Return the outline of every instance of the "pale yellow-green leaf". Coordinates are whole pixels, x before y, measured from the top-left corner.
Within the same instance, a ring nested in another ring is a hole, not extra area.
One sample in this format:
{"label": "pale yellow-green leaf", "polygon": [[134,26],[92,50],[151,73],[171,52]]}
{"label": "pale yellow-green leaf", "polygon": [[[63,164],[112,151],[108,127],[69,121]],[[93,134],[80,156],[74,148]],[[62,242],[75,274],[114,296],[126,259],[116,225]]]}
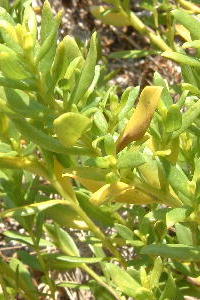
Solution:
{"label": "pale yellow-green leaf", "polygon": [[121,13],[123,12],[114,11],[110,11],[110,7],[108,6],[92,6],[90,9],[91,12],[94,17],[101,20],[104,23],[109,25],[120,26],[129,26],[130,24],[130,20],[128,16],[128,15]]}
{"label": "pale yellow-green leaf", "polygon": [[75,145],[82,135],[89,127],[90,123],[90,119],[83,115],[78,113],[69,112],[63,114],[56,119],[54,121],[54,126],[55,132],[59,140],[65,147],[69,147]]}

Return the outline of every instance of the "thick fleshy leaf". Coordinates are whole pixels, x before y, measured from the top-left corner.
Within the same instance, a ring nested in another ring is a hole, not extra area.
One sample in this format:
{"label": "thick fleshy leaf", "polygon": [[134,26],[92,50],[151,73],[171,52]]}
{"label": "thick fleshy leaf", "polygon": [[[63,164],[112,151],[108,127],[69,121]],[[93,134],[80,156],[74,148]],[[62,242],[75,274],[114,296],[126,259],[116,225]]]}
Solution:
{"label": "thick fleshy leaf", "polygon": [[114,226],[118,233],[121,237],[127,240],[133,240],[134,238],[134,234],[132,230],[126,226],[124,225],[115,223]]}
{"label": "thick fleshy leaf", "polygon": [[64,230],[60,228],[57,224],[53,225],[49,224],[46,224],[45,226],[49,235],[50,235],[57,246],[64,254],[72,256],[80,256],[79,251],[75,243],[70,235]]}
{"label": "thick fleshy leaf", "polygon": [[87,130],[90,124],[90,119],[83,115],[78,113],[69,112],[63,114],[56,119],[54,121],[54,128],[58,138],[62,144],[66,147],[69,147],[75,145],[77,141],[81,138],[82,134]]}
{"label": "thick fleshy leaf", "polygon": [[163,244],[159,245],[154,244],[150,245],[149,245],[142,248],[141,253],[142,254],[150,255],[155,256],[159,256],[173,259],[181,261],[192,262],[196,262],[200,261],[200,247],[194,247],[181,244]]}
{"label": "thick fleshy leaf", "polygon": [[177,137],[189,127],[191,126],[193,122],[197,119],[200,114],[200,104],[198,100],[195,104],[191,105],[187,111],[183,114],[182,119],[182,124],[181,128],[174,133],[173,134],[173,138]]}
{"label": "thick fleshy leaf", "polygon": [[108,130],[108,124],[106,119],[102,111],[98,110],[94,115],[94,122],[98,129],[104,134],[106,134]]}
{"label": "thick fleshy leaf", "polygon": [[150,285],[151,289],[155,287],[158,287],[159,285],[159,280],[163,270],[163,264],[162,259],[158,256],[155,260],[153,268],[150,275]]}
{"label": "thick fleshy leaf", "polygon": [[31,76],[30,73],[26,70],[24,62],[21,60],[20,60],[15,51],[2,44],[0,46],[0,69],[4,76],[15,80],[21,80],[32,77]]}
{"label": "thick fleshy leaf", "polygon": [[57,256],[57,260],[68,262],[77,263],[84,263],[91,264],[100,262],[106,259],[103,257],[88,257],[72,256],[65,256],[59,255],[61,256]]}
{"label": "thick fleshy leaf", "polygon": [[75,88],[73,93],[71,95],[69,102],[70,104],[74,103],[77,104],[85,94],[92,83],[93,79],[95,75],[95,67],[97,62],[98,52],[98,48],[97,50],[98,44],[98,39],[96,31],[92,36],[90,43],[90,46],[88,54],[85,61],[78,83]]}
{"label": "thick fleshy leaf", "polygon": [[145,163],[146,161],[145,157],[141,152],[137,151],[128,151],[124,152],[120,155],[119,156],[117,166],[119,169],[128,168],[134,168],[139,166]]}
{"label": "thick fleshy leaf", "polygon": [[153,197],[134,187],[123,182],[118,182],[111,184],[107,184],[103,186],[98,190],[94,193],[92,195],[90,201],[95,205],[100,205],[105,202],[108,201],[112,201],[125,203],[144,204],[148,204],[152,203],[157,202],[156,198]]}
{"label": "thick fleshy leaf", "polygon": [[181,64],[190,65],[188,66],[200,68],[200,61],[194,57],[191,57],[187,55],[175,52],[166,51],[161,55],[172,60]]}
{"label": "thick fleshy leaf", "polygon": [[66,201],[67,200],[48,200],[50,201],[46,201],[32,204],[25,206],[18,207],[9,209],[1,212],[0,215],[1,218],[7,217],[22,216],[26,216],[35,214],[52,206],[59,204],[67,204]]}
{"label": "thick fleshy leaf", "polygon": [[[33,246],[33,242],[31,237],[27,235],[18,233],[18,232],[13,231],[9,230],[8,231],[4,231],[3,234],[6,237],[12,240],[20,241],[20,242],[24,244]],[[52,243],[44,239],[40,239],[39,246],[42,247],[49,247],[53,245]]]}
{"label": "thick fleshy leaf", "polygon": [[117,141],[117,146],[118,152],[120,151],[129,144],[133,141],[135,141],[141,139],[147,130],[149,126],[154,113],[157,107],[162,91],[163,87],[153,86],[147,86],[149,87],[145,87],[140,96],[139,102],[131,118],[128,122],[124,131]]}
{"label": "thick fleshy leaf", "polygon": [[182,45],[183,50],[184,49],[189,48],[200,48],[200,40],[196,40],[188,42],[187,42]]}
{"label": "thick fleshy leaf", "polygon": [[154,77],[154,81],[153,81],[156,86],[160,86],[163,87],[162,94],[161,93],[161,98],[163,101],[166,107],[168,108],[173,104],[173,100],[170,94],[168,85],[166,80],[157,72],[155,72]]}
{"label": "thick fleshy leaf", "polygon": [[122,95],[119,107],[120,111],[118,115],[118,117],[119,121],[125,117],[126,117],[128,112],[132,109],[137,98],[139,94],[140,88],[138,85],[137,87],[130,88],[132,87],[127,88],[123,94]]}
{"label": "thick fleshy leaf", "polygon": [[199,31],[200,21],[196,18],[190,14],[185,11],[185,10],[180,9],[176,9],[172,11],[172,13],[176,21],[177,21],[184,26],[190,31],[192,39],[197,40],[195,39],[200,39],[200,35]]}
{"label": "thick fleshy leaf", "polygon": [[124,50],[126,51],[121,51],[113,52],[110,54],[109,55],[110,58],[121,58],[125,59],[134,58],[132,59],[138,58],[145,57],[149,55],[155,54],[158,52],[151,50]]}
{"label": "thick fleshy leaf", "polygon": [[[138,294],[144,294],[144,296],[149,296],[152,294],[146,289],[142,288],[142,286],[131,276],[126,271],[122,269],[118,266],[110,263],[107,263],[105,266],[107,274],[111,277],[112,281],[117,287],[118,289],[127,295],[131,297],[137,298]],[[141,299],[143,298],[139,298],[137,299]],[[148,298],[151,299],[151,298],[152,297]]]}
{"label": "thick fleshy leaf", "polygon": [[111,10],[110,7],[106,6],[91,6],[90,10],[92,14],[94,17],[99,19],[104,23],[109,25],[120,26],[126,26],[131,25],[131,23],[129,17],[122,13],[114,10]]}
{"label": "thick fleshy leaf", "polygon": [[182,207],[184,208],[175,208],[166,213],[166,224],[168,228],[172,227],[175,224],[181,222],[185,222],[189,216],[191,212],[191,210],[190,208],[186,208]]}
{"label": "thick fleshy leaf", "polygon": [[184,224],[177,223],[175,226],[177,239],[180,244],[184,244],[190,246],[194,246],[194,240],[193,242],[194,233],[188,225]]}
{"label": "thick fleshy leaf", "polygon": [[166,121],[165,119],[165,124],[166,132],[171,133],[169,132],[173,132],[181,128],[182,124],[182,114],[181,114],[179,106],[176,104],[172,104],[168,111],[167,112]]}

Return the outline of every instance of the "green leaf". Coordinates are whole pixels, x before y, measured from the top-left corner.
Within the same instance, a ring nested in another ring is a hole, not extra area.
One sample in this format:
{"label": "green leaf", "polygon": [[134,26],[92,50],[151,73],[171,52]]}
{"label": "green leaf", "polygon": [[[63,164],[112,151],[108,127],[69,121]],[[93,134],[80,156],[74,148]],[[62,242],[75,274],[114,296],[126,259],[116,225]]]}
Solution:
{"label": "green leaf", "polygon": [[34,270],[42,271],[42,268],[37,257],[34,255],[33,255],[26,251],[22,250],[21,250],[17,252],[19,258],[22,263],[29,266],[30,267]]}
{"label": "green leaf", "polygon": [[106,134],[108,130],[108,124],[104,115],[102,111],[99,110],[94,114],[93,119],[94,117],[94,122],[98,129],[104,134]]}
{"label": "green leaf", "polygon": [[182,207],[181,208],[177,208],[171,209],[168,213],[167,211],[166,218],[166,224],[168,228],[172,227],[175,224],[180,222],[184,222],[187,221],[187,216],[188,218],[192,210],[190,208],[186,208]]}
{"label": "green leaf", "polygon": [[180,192],[187,197],[188,197],[188,200],[185,199],[185,204],[187,205],[191,205],[192,200],[193,196],[189,188],[189,181],[187,177],[183,171],[178,165],[176,166],[171,165],[169,162],[165,161],[164,162],[164,166],[166,174],[167,179],[170,184],[176,193]]}
{"label": "green leaf", "polygon": [[193,238],[193,234],[194,234],[189,226],[188,226],[184,224],[179,224],[179,223],[175,225],[176,233],[177,238],[179,243],[182,244],[184,244],[190,246],[194,246]]}
{"label": "green leaf", "polygon": [[41,42],[42,44],[45,40],[49,35],[49,34],[52,30],[55,25],[55,22],[53,12],[49,3],[50,2],[46,0],[44,3],[42,11],[41,28],[41,33],[40,31],[41,38]]}
{"label": "green leaf", "polygon": [[[6,263],[1,260],[0,261],[0,267],[3,277],[10,282],[12,287],[17,288],[17,285],[25,294],[26,299],[31,300],[37,300],[39,295],[38,295],[37,291],[31,291],[31,290],[28,283],[27,285],[27,281],[24,279],[23,272],[23,267],[19,270],[22,271],[22,274],[19,273],[19,271],[13,271],[13,269]],[[20,262],[18,263],[22,265]],[[18,276],[19,278],[16,277]]]}
{"label": "green leaf", "polygon": [[133,240],[134,238],[134,234],[131,229],[130,230],[127,226],[120,224],[115,223],[114,226],[118,233],[121,237],[127,240]]}
{"label": "green leaf", "polygon": [[26,28],[28,33],[29,32],[30,32],[33,38],[34,46],[36,41],[38,32],[37,31],[37,22],[36,15],[32,7],[27,5],[24,11],[23,20],[23,24]]}
{"label": "green leaf", "polygon": [[161,93],[161,98],[163,101],[166,107],[168,108],[173,104],[173,100],[170,94],[168,85],[166,80],[164,80],[164,78],[157,72],[155,72],[153,81],[156,86],[160,86],[163,87],[162,94]]}
{"label": "green leaf", "polygon": [[107,155],[111,155],[115,156],[116,154],[116,147],[114,139],[112,135],[111,134],[107,134],[104,139],[104,145],[105,151]]}
{"label": "green leaf", "polygon": [[163,56],[181,64],[189,65],[189,66],[193,67],[200,68],[200,60],[196,59],[198,58],[191,57],[187,55],[175,52],[166,51],[161,55]]}
{"label": "green leaf", "polygon": [[66,147],[69,147],[75,145],[82,135],[88,128],[90,124],[90,119],[83,115],[78,113],[69,112],[63,114],[56,119],[54,121],[54,128],[58,138],[62,144]]}
{"label": "green leaf", "polygon": [[155,287],[158,287],[159,285],[159,280],[163,270],[163,264],[162,259],[158,256],[155,260],[153,268],[150,275],[150,285],[151,289]]}
{"label": "green leaf", "polygon": [[200,247],[194,247],[186,245],[180,244],[153,244],[143,247],[140,253],[142,254],[155,256],[159,256],[187,262],[196,262],[200,261]]}
{"label": "green leaf", "polygon": [[13,150],[9,144],[4,143],[0,142],[0,157],[7,156],[15,156],[18,154],[16,153],[18,152],[14,151]]}
{"label": "green leaf", "polygon": [[87,229],[87,225],[85,223],[77,214],[71,207],[70,205],[57,205],[50,207],[45,210],[45,216],[47,219],[51,219],[61,226],[65,226],[69,228],[76,228]]}
{"label": "green leaf", "polygon": [[49,34],[48,36],[43,43],[39,49],[35,57],[35,63],[39,63],[51,49],[52,45],[56,39],[57,32],[57,28],[54,28]]}
{"label": "green leaf", "polygon": [[37,289],[34,283],[33,282],[32,277],[28,270],[28,269],[22,262],[15,258],[12,258],[10,262],[10,266],[12,270],[16,273],[18,273],[19,279],[22,283],[23,281],[23,288],[26,292],[28,295],[32,295],[31,298],[34,299],[34,298],[37,299],[38,293]]}
{"label": "green leaf", "polygon": [[121,58],[125,59],[134,58],[132,59],[138,58],[145,57],[149,55],[156,54],[157,52],[158,51],[150,50],[127,50],[125,51],[119,51],[113,52],[110,54],[109,55],[110,58],[117,58],[115,59]]}
{"label": "green leaf", "polygon": [[9,13],[7,12],[5,8],[1,7],[0,8],[0,20],[4,20],[8,22],[12,25],[14,26],[16,25],[13,19]]}
{"label": "green leaf", "polygon": [[61,256],[57,256],[57,260],[62,261],[76,263],[84,263],[91,264],[100,262],[106,259],[103,257],[88,257],[72,256],[65,256],[59,255]]}
{"label": "green leaf", "polygon": [[199,101],[189,107],[189,109],[183,114],[182,119],[182,124],[181,128],[174,133],[173,134],[173,138],[175,138],[177,137],[188,128],[192,125],[193,122],[197,119],[200,114],[200,105]]}
{"label": "green leaf", "polygon": [[138,282],[129,275],[126,271],[122,269],[118,266],[111,263],[106,263],[105,266],[107,274],[108,274],[113,282],[117,287],[118,289],[127,295],[131,297],[136,297],[137,295],[137,294],[142,287]]}
{"label": "green leaf", "polygon": [[46,254],[42,254],[42,257],[45,263],[47,269],[50,270],[57,270],[66,272],[66,269],[72,269],[77,268],[82,266],[82,263],[77,263],[65,261],[57,259],[57,256],[59,259],[60,254],[54,253],[50,253]]}
{"label": "green leaf", "polygon": [[5,92],[5,94],[9,107],[17,113],[21,114],[24,117],[36,119],[43,119],[49,115],[50,115],[50,110],[45,106],[37,102],[37,101],[34,96],[29,95],[25,92],[19,90],[15,90],[8,88],[4,88]]}
{"label": "green leaf", "polygon": [[[10,239],[20,241],[22,243],[27,244],[33,246],[33,242],[31,237],[18,233],[14,231],[8,230],[10,231],[4,231],[3,235]],[[52,246],[52,243],[44,239],[40,239],[40,241],[39,246],[42,247]]]}
{"label": "green leaf", "polygon": [[27,71],[23,62],[17,55],[13,50],[2,44],[0,44],[0,69],[4,76],[15,80],[21,80],[32,77],[31,76],[30,73]]}
{"label": "green leaf", "polygon": [[127,116],[127,114],[134,106],[134,104],[139,94],[140,88],[139,86],[132,88],[130,87],[126,89],[122,96],[120,104],[120,111],[118,115],[118,119],[120,120]]}
{"label": "green leaf", "polygon": [[1,75],[0,76],[0,86],[16,89],[29,91],[34,91],[36,90],[36,86],[34,80],[15,80],[7,78]]}
{"label": "green leaf", "polygon": [[193,41],[184,43],[182,46],[183,49],[190,48],[200,48],[200,40],[195,40]]}
{"label": "green leaf", "polygon": [[200,90],[195,86],[189,83],[182,83],[181,85],[183,90],[190,91],[191,93],[191,94],[199,96],[200,94]]}
{"label": "green leaf", "polygon": [[177,21],[189,30],[191,35],[192,39],[196,40],[200,39],[200,35],[199,30],[200,22],[197,18],[192,15],[191,15],[184,10],[182,9],[176,9],[172,11],[172,13],[176,21]]}
{"label": "green leaf", "polygon": [[[46,134],[42,131],[33,126],[24,119],[19,119],[18,116],[11,114],[8,115],[12,118],[12,121],[15,125],[18,130],[26,139],[30,140],[37,145],[49,151],[58,153],[71,154],[84,154],[88,153],[88,149],[83,147],[79,147],[67,148],[62,145],[58,140]],[[2,108],[1,105],[3,103],[0,103],[0,112]]]}
{"label": "green leaf", "polygon": [[181,128],[182,124],[182,114],[181,114],[179,106],[176,104],[172,104],[168,111],[167,112],[166,121],[165,119],[165,124],[166,132],[170,133],[175,131]]}
{"label": "green leaf", "polygon": [[173,275],[169,274],[168,277],[165,287],[159,299],[159,300],[174,299],[177,295],[177,290],[176,286],[175,281],[172,276]]}
{"label": "green leaf", "polygon": [[15,27],[8,22],[8,21],[0,19],[0,32],[3,40],[6,45],[7,46],[11,49],[12,49],[16,52],[22,54],[22,49],[18,43],[18,40],[16,32]]}
{"label": "green leaf", "polygon": [[118,161],[117,166],[119,169],[128,168],[134,168],[139,166],[145,163],[146,161],[145,156],[141,153],[138,151],[125,151],[127,152],[123,152],[119,155],[118,156]]}
{"label": "green leaf", "polygon": [[47,231],[53,239],[56,244],[61,251],[66,254],[72,256],[80,256],[79,251],[76,245],[71,237],[67,232],[62,229],[56,224],[54,226],[49,224],[46,224],[45,226],[47,230]]}
{"label": "green leaf", "polygon": [[0,212],[0,218],[5,218],[9,217],[22,216],[22,217],[35,214],[52,206],[59,204],[67,204],[67,201],[65,200],[48,200],[50,201],[45,201],[32,204],[24,206],[12,208],[4,211]]}
{"label": "green leaf", "polygon": [[74,103],[77,104],[82,97],[83,97],[87,90],[90,86],[93,80],[95,73],[95,67],[97,60],[97,54],[98,56],[97,49],[97,33],[93,33],[90,43],[90,46],[88,54],[84,65],[79,79],[78,83],[75,88],[74,91],[71,96],[69,102],[70,104]]}
{"label": "green leaf", "polygon": [[71,288],[76,289],[80,289],[80,290],[82,289],[86,289],[87,290],[91,288],[89,284],[85,285],[87,284],[83,284],[71,282],[63,282],[56,284],[58,287]]}

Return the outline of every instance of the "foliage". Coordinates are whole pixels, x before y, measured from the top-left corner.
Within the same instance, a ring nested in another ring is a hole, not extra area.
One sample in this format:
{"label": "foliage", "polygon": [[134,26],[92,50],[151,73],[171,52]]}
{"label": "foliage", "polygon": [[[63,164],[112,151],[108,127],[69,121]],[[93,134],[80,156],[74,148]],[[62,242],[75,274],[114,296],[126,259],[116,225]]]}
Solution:
{"label": "foliage", "polygon": [[[62,286],[72,288],[90,288],[97,299],[125,299],[132,297],[137,300],[150,299],[154,300],[183,299],[185,295],[199,296],[199,266],[200,256],[199,223],[200,205],[199,181],[200,167],[199,136],[199,117],[200,113],[198,75],[199,60],[186,55],[181,47],[163,54],[181,63],[185,81],[183,85],[171,90],[159,73],[154,74],[154,86],[147,86],[141,92],[139,87],[129,87],[122,94],[116,86],[110,86],[104,78],[109,77],[102,62],[98,35],[94,32],[88,45],[78,44],[73,37],[67,36],[57,44],[61,14],[54,15],[48,2],[44,2],[40,33],[37,27],[36,15],[29,1],[15,1],[11,8],[9,1],[4,1],[0,9],[0,155],[0,189],[2,200],[1,218],[14,218],[25,231],[24,235],[13,230],[4,232],[5,238],[19,241],[27,246],[26,250],[17,251],[15,258],[0,261],[1,272],[0,277],[2,299],[14,299],[19,295],[27,299],[38,299],[46,296],[31,278],[34,271],[42,271],[44,283],[48,285],[51,299],[56,299],[55,292]],[[60,282],[53,277],[53,270],[62,272],[79,267],[92,277],[85,285],[69,282]],[[182,19],[179,9],[172,12],[177,22],[185,26],[194,41],[187,41],[182,48],[200,46],[195,28],[197,20],[186,12]],[[92,255],[86,257],[79,251],[76,240],[69,233],[72,228],[84,230],[86,244]],[[121,1],[108,1],[119,7],[117,13],[122,10]],[[123,10],[128,11],[128,1],[123,1]],[[174,104],[173,97],[176,91],[180,99]],[[130,257],[123,255],[128,249],[133,249]],[[98,264],[100,271],[94,271],[93,264]],[[147,32],[151,39],[155,36]],[[179,0],[180,4],[189,2]]]}

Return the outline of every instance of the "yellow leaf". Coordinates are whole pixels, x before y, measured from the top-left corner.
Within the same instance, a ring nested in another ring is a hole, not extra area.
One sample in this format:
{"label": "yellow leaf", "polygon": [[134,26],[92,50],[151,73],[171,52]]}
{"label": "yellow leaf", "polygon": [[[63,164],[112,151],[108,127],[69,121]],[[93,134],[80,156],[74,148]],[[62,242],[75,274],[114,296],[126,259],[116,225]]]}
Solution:
{"label": "yellow leaf", "polygon": [[175,27],[177,34],[181,36],[182,38],[188,42],[192,41],[191,38],[191,36],[189,30],[184,27],[184,26],[180,24],[176,24]]}
{"label": "yellow leaf", "polygon": [[106,184],[94,193],[93,194],[90,200],[93,204],[98,205],[100,205],[106,201],[111,201],[116,198],[116,196],[120,194],[123,191],[129,188],[129,185],[125,183],[121,182],[117,182],[119,183],[110,184]]}
{"label": "yellow leaf", "polygon": [[139,204],[148,204],[156,202],[155,198],[141,191],[133,186],[127,184],[122,182],[117,182],[119,183],[111,184],[107,184],[101,187],[98,191],[93,194],[90,200],[93,204],[97,205],[101,205],[103,203],[107,201],[117,202]]}
{"label": "yellow leaf", "polygon": [[115,201],[118,202],[126,203],[131,204],[143,205],[144,204],[151,204],[157,202],[156,199],[157,198],[152,197],[152,196],[145,193],[136,188],[132,187],[129,189],[124,191],[118,196],[117,196]]}
{"label": "yellow leaf", "polygon": [[121,26],[129,26],[130,24],[130,20],[128,16],[120,12],[110,11],[109,12],[110,8],[109,6],[92,6],[90,9],[91,12],[93,16],[100,20],[104,23],[108,25]]}
{"label": "yellow leaf", "polygon": [[145,87],[140,96],[138,104],[133,114],[125,128],[124,132],[122,134],[119,138],[117,142],[117,149],[118,153],[120,151],[133,141],[134,141],[138,140],[142,138],[149,127],[151,120],[156,109],[158,105],[158,104],[162,91],[163,88],[158,86],[148,86],[146,87]]}

